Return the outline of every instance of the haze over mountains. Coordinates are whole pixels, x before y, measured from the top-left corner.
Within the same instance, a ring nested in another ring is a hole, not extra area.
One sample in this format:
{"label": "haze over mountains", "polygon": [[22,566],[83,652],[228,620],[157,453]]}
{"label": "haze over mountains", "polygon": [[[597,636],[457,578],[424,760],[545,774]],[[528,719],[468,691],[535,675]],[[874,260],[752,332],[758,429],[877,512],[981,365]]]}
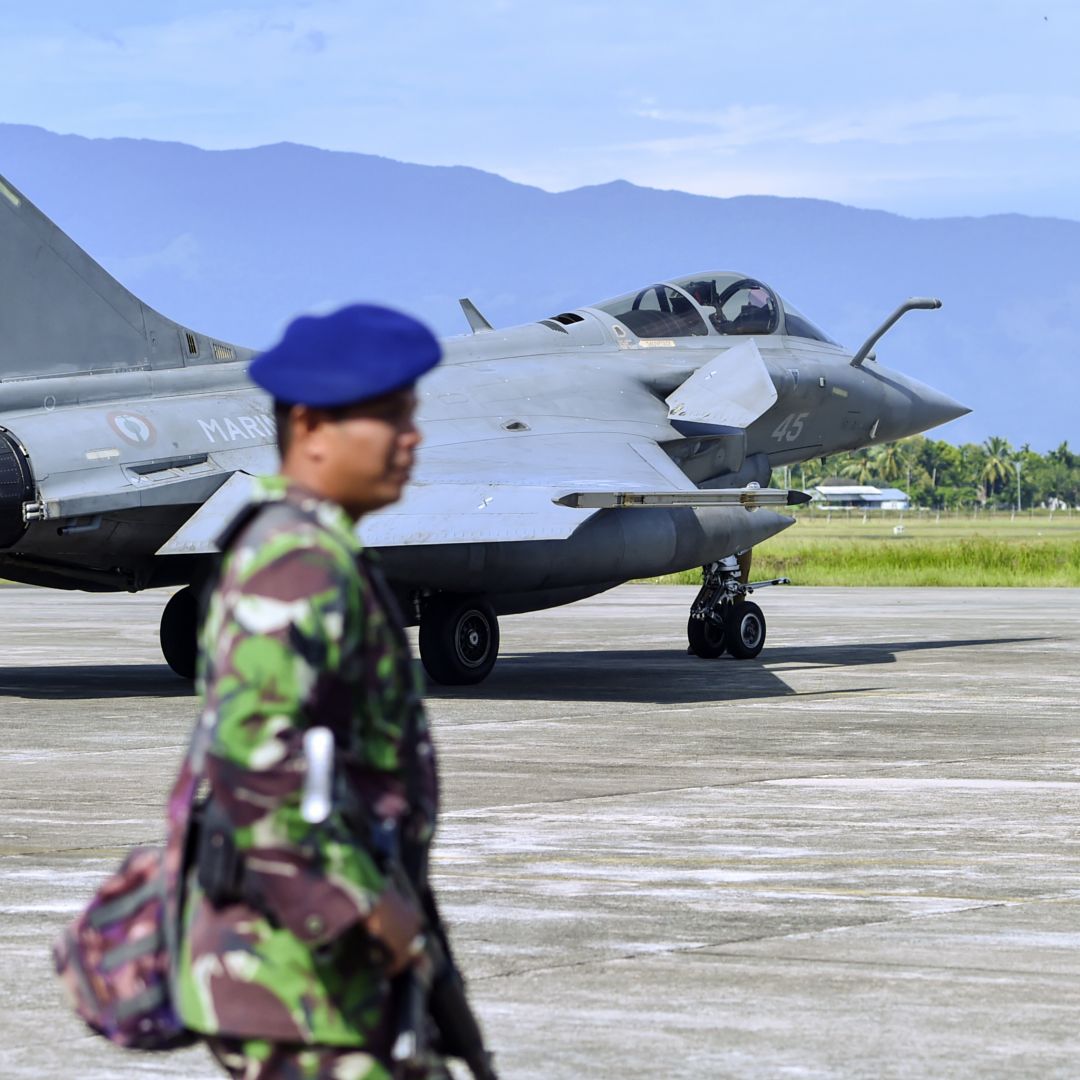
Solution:
{"label": "haze over mountains", "polygon": [[1011,215],[915,220],[823,201],[752,196],[720,199],[636,187],[624,181],[552,194],[473,169],[430,167],[288,144],[233,151],[205,151],[182,144],[123,139],[93,140],[0,123],[0,172],[145,302],[178,321],[228,340],[257,347],[268,345],[293,313],[362,298],[396,304],[426,318],[445,336],[466,330],[456,298],[468,295],[496,326],[530,321],[700,269],[733,269],[760,277],[851,350],[902,300],[910,295],[939,296],[942,311],[910,313],[879,345],[879,360],[936,386],[972,407],[974,413],[937,431],[951,441],[979,441],[993,433],[1044,451],[1067,439],[1080,445],[1080,221]]}

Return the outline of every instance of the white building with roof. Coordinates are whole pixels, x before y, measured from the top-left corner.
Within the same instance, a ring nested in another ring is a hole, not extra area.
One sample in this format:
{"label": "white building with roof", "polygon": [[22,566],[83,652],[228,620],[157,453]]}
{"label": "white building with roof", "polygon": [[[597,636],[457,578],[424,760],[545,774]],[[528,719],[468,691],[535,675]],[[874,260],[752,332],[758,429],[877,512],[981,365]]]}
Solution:
{"label": "white building with roof", "polygon": [[897,488],[881,488],[870,485],[846,484],[828,482],[813,488],[813,503],[824,508],[847,508],[897,510],[910,510],[910,499],[908,494]]}

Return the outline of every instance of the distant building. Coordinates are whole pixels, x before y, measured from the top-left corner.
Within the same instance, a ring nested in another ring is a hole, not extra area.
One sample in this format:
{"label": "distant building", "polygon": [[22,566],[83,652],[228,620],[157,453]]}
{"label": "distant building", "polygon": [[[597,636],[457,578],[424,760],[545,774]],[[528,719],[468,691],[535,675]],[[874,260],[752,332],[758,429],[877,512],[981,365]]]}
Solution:
{"label": "distant building", "polygon": [[860,485],[835,481],[827,481],[813,489],[813,503],[822,508],[849,508],[895,510],[906,510],[910,508],[910,499],[907,493],[897,488],[880,488],[869,485]]}

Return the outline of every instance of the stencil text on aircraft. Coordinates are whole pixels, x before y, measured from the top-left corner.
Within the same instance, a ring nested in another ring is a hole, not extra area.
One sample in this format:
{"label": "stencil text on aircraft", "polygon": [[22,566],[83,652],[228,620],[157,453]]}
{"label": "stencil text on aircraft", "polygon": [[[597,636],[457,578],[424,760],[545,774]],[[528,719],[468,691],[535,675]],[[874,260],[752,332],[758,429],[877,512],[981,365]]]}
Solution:
{"label": "stencil text on aircraft", "polygon": [[263,414],[226,416],[220,418],[198,419],[202,432],[211,443],[229,443],[239,441],[257,441],[261,442],[274,438],[275,431],[273,421],[269,415]]}

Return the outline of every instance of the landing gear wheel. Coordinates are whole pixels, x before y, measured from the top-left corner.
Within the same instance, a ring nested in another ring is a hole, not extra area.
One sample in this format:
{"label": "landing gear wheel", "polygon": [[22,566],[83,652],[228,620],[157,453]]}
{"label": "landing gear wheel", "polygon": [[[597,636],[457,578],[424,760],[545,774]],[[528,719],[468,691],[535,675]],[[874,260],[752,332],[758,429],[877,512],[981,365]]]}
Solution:
{"label": "landing gear wheel", "polygon": [[419,634],[419,643],[421,658],[426,671],[433,680],[444,685],[474,685],[484,680],[492,669],[497,658],[500,638],[497,616],[489,602],[481,597],[446,594],[433,596],[422,607]]}
{"label": "landing gear wheel", "polygon": [[719,657],[725,650],[725,631],[723,625],[719,625],[707,618],[698,618],[690,617],[687,624],[687,636],[691,652],[700,658],[709,659]]}
{"label": "landing gear wheel", "polygon": [[170,668],[180,677],[191,680],[195,677],[197,660],[198,604],[195,590],[189,586],[182,589],[170,598],[161,616],[159,639],[163,655]]}
{"label": "landing gear wheel", "polygon": [[750,601],[737,601],[731,605],[725,621],[725,639],[728,650],[732,656],[738,659],[750,659],[756,657],[762,650],[766,636],[766,624],[764,616],[759,606]]}

